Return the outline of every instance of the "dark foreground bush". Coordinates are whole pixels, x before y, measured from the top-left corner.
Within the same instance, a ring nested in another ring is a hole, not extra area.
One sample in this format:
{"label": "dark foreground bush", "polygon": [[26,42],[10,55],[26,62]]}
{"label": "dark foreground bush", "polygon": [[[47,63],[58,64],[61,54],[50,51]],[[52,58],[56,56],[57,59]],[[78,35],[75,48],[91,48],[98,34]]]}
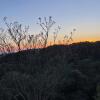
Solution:
{"label": "dark foreground bush", "polygon": [[100,76],[100,51],[100,44],[99,42],[95,43],[89,43],[85,43],[73,44],[69,46],[55,46],[49,47],[45,49],[41,49],[38,53],[31,51],[33,50],[19,52],[19,53],[5,55],[0,57],[0,100],[99,100],[100,97],[99,92],[100,80],[99,82]]}

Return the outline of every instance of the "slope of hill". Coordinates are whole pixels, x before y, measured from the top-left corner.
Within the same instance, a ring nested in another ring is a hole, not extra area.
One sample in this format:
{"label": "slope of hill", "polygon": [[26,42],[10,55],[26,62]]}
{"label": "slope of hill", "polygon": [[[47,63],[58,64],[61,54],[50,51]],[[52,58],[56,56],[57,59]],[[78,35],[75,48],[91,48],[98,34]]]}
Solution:
{"label": "slope of hill", "polygon": [[100,80],[99,82],[100,76],[100,41],[92,43],[88,42],[77,43],[69,45],[70,46],[58,45],[53,46],[37,51],[31,50],[23,51],[16,53],[8,54],[0,57],[0,100],[99,100],[100,98]]}

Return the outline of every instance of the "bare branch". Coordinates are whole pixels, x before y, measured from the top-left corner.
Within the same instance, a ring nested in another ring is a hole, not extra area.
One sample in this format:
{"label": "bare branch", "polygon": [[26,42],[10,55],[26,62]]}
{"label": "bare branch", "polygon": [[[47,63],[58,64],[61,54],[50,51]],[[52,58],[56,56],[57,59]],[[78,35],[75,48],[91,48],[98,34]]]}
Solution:
{"label": "bare branch", "polygon": [[56,30],[55,28],[55,32],[53,32],[54,38],[53,36],[54,40],[54,44],[55,44],[57,37],[58,34],[61,28],[59,25]]}
{"label": "bare branch", "polygon": [[66,42],[65,44],[68,44],[72,42],[73,40],[73,35],[76,30],[77,29],[73,29],[73,31],[68,34],[70,35],[65,35],[64,38],[65,43]]}
{"label": "bare branch", "polygon": [[7,27],[8,33],[14,42],[17,46],[18,47],[18,51],[22,50],[21,49],[21,43],[26,37],[25,33],[26,34],[28,32],[29,26],[27,28],[26,25],[23,29],[22,24],[20,24],[17,22],[9,23],[7,22],[7,18],[4,18],[4,21]]}
{"label": "bare branch", "polygon": [[46,47],[48,38],[49,32],[51,28],[55,23],[55,21],[53,21],[51,15],[48,20],[46,19],[48,18],[44,17],[44,21],[42,23],[42,20],[39,16],[39,23],[38,23],[42,29],[43,31],[42,30],[43,35],[41,35],[44,41],[44,49]]}

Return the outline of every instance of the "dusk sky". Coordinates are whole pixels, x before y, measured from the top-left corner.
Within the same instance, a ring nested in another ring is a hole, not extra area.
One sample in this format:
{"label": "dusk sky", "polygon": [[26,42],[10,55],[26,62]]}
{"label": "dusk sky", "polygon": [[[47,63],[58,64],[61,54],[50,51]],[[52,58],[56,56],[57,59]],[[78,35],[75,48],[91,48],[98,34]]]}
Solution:
{"label": "dusk sky", "polygon": [[40,31],[40,27],[36,24],[37,22],[38,17],[45,17],[52,16],[55,21],[56,21],[56,25],[60,25],[61,26],[61,30],[59,34],[61,34],[63,38],[63,35],[69,33],[74,27],[77,30],[74,35],[74,41],[81,41],[92,40],[90,41],[99,40],[100,38],[100,0],[0,0],[0,27],[1,27],[3,22],[2,20],[4,16],[7,16],[10,21],[17,21],[24,24],[25,25],[30,25],[31,31],[32,33]]}

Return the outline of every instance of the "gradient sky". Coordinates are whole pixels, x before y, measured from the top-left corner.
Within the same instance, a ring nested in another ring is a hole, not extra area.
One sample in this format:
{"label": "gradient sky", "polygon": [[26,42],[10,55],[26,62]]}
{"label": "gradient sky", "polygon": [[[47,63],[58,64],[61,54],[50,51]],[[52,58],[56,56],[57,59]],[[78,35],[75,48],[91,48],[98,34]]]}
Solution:
{"label": "gradient sky", "polygon": [[62,28],[59,34],[63,37],[63,35],[68,33],[74,28],[78,29],[74,35],[74,41],[92,40],[99,40],[100,38],[100,4],[100,0],[0,0],[0,25],[1,27],[3,22],[2,19],[5,16],[7,16],[10,21],[14,21],[17,20],[17,21],[26,25],[30,25],[31,29],[31,32],[36,32],[40,31],[40,27],[38,27],[37,23],[36,25],[38,17],[45,17],[52,16],[56,22],[56,25],[60,25]]}

